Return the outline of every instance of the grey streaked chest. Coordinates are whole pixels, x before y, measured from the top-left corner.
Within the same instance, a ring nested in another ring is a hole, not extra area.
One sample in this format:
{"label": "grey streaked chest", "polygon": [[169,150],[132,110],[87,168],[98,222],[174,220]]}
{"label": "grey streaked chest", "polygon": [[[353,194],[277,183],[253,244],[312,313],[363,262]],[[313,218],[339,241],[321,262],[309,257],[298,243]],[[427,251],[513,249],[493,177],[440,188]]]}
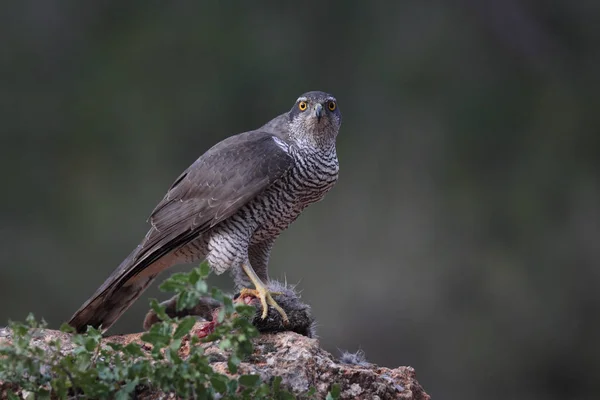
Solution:
{"label": "grey streaked chest", "polygon": [[288,185],[288,190],[296,195],[298,199],[299,205],[307,205],[313,202],[321,200],[337,181],[338,177],[339,165],[335,148],[333,145],[330,149],[316,151],[306,150],[291,150],[295,160],[295,166],[289,172],[286,180]]}
{"label": "grey streaked chest", "polygon": [[294,167],[289,170],[283,177],[256,199],[249,206],[260,215],[259,222],[253,236],[253,242],[258,242],[277,236],[293,222],[307,206],[322,199],[325,195],[334,185],[337,180],[339,167],[335,147],[326,152],[318,153],[314,152],[308,153],[297,152],[293,155],[295,159]]}

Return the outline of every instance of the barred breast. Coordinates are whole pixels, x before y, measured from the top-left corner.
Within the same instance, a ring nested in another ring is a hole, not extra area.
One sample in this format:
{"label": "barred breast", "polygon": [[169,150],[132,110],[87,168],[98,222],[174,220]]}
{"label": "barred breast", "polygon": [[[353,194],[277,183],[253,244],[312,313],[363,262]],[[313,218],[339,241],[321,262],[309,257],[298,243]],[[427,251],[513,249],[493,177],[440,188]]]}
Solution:
{"label": "barred breast", "polygon": [[206,258],[214,271],[219,274],[225,271],[235,264],[245,261],[239,257],[246,257],[249,246],[274,239],[294,221],[307,206],[322,199],[337,181],[339,168],[335,147],[321,150],[298,149],[291,146],[288,150],[295,160],[294,166],[279,180],[240,209],[237,213],[181,248],[175,253],[180,262],[193,262]]}
{"label": "barred breast", "polygon": [[250,243],[256,243],[277,236],[293,222],[308,205],[321,200],[337,181],[339,166],[335,148],[324,151],[312,152],[306,149],[298,150],[291,148],[291,152],[295,160],[295,166],[279,181],[248,205],[249,213],[256,215],[260,214],[260,224],[256,227]]}

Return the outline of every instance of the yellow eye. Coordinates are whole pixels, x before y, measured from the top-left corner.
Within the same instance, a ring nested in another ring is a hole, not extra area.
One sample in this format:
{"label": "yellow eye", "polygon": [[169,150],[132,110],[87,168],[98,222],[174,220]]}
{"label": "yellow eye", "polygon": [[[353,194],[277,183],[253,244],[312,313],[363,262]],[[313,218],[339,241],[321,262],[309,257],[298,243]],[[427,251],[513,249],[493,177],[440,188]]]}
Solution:
{"label": "yellow eye", "polygon": [[307,108],[307,103],[305,101],[301,101],[300,103],[299,101],[298,107],[301,111],[305,111]]}
{"label": "yellow eye", "polygon": [[328,108],[330,111],[334,111],[336,108],[337,107],[335,102],[334,101],[330,101],[328,104]]}

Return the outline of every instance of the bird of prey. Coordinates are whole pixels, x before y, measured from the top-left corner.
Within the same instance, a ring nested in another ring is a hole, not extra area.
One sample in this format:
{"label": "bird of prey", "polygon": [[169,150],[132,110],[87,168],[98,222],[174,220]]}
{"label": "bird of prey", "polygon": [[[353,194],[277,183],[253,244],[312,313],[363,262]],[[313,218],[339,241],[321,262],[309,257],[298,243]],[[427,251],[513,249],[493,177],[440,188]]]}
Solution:
{"label": "bird of prey", "polygon": [[300,95],[290,111],[277,117],[258,129],[232,136],[214,145],[177,178],[149,218],[151,227],[143,240],[136,248],[72,317],[69,324],[80,332],[85,331],[88,325],[107,331],[150,284],[160,272],[174,265],[206,260],[215,273],[220,274],[227,270],[232,272],[237,289],[244,295],[256,296],[262,304],[262,319],[266,317],[269,306],[275,307],[286,323],[287,315],[272,297],[278,294],[269,292],[266,285],[268,281],[267,267],[271,249],[276,239],[300,214],[307,206],[322,199],[337,181],[339,166],[336,151],[336,140],[342,119],[337,100],[331,95],[317,90]]}

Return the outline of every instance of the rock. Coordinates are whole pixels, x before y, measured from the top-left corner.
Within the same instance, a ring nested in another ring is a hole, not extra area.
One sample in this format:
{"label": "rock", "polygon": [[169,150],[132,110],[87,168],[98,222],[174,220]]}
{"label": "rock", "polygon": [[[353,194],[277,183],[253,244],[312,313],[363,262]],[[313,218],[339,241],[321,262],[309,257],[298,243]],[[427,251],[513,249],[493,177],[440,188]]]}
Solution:
{"label": "rock", "polygon": [[[254,340],[254,353],[240,364],[238,373],[243,374],[259,374],[263,381],[269,381],[277,376],[282,376],[282,385],[296,394],[306,392],[311,386],[316,388],[318,398],[324,398],[335,383],[341,386],[341,399],[403,399],[426,400],[430,398],[415,379],[415,370],[411,367],[386,368],[362,362],[358,366],[337,361],[331,354],[320,348],[318,340],[307,337],[294,332],[279,332],[277,333],[264,333]],[[63,354],[72,351],[71,335],[53,330],[40,330],[32,344],[48,350],[48,343],[52,340],[60,340]],[[207,354],[211,354],[212,366],[218,372],[227,373],[227,353],[219,348],[217,343],[207,343],[203,345]],[[141,332],[136,334],[116,335],[104,338],[103,342],[114,342],[123,344],[138,343],[145,352],[150,350],[141,340]],[[151,400],[170,398],[168,394],[146,389],[138,393],[138,398]],[[19,392],[13,385],[0,382],[0,398],[4,399],[8,391]],[[9,329],[0,329],[0,345],[10,343],[11,334]],[[180,353],[183,357],[187,356],[190,344],[189,339],[183,341]],[[201,331],[208,322],[199,322],[194,326],[194,331]]]}
{"label": "rock", "polygon": [[[293,288],[275,281],[270,281],[268,290],[279,293],[275,299],[285,311],[290,321],[285,325],[280,315],[271,306],[265,319],[261,318],[262,308],[257,298],[234,296],[235,301],[254,306],[257,310],[252,323],[262,334],[253,341],[255,352],[239,365],[238,374],[258,374],[263,382],[270,382],[277,376],[282,378],[281,385],[295,394],[305,393],[313,386],[316,390],[316,398],[324,398],[335,383],[341,387],[340,399],[391,399],[426,400],[430,398],[415,379],[415,370],[411,367],[385,368],[369,363],[362,352],[342,354],[339,360],[321,348],[315,334],[314,323],[310,307],[301,301],[299,294]],[[192,334],[204,338],[215,329],[220,303],[209,297],[203,297],[195,307],[180,311],[176,310],[177,297],[163,303],[167,314],[171,317],[181,317],[192,315],[203,320],[193,325]],[[32,344],[49,352],[48,342],[55,340],[60,341],[63,355],[73,351],[72,335],[58,331],[44,329],[37,332]],[[219,348],[218,341],[201,344],[209,357],[212,368],[217,372],[229,375],[227,364],[229,353]],[[142,333],[115,335],[104,338],[102,343],[139,344],[143,352],[150,353],[152,347],[141,340]],[[148,388],[141,388],[136,394],[137,399],[157,399],[176,398],[171,394],[164,393]],[[7,391],[20,392],[14,385],[0,383],[0,400],[5,400]],[[188,335],[182,342],[179,353],[182,358],[188,357],[191,344]],[[150,310],[144,321],[144,329],[148,329],[160,319]],[[0,346],[11,341],[10,329],[0,328]]]}

